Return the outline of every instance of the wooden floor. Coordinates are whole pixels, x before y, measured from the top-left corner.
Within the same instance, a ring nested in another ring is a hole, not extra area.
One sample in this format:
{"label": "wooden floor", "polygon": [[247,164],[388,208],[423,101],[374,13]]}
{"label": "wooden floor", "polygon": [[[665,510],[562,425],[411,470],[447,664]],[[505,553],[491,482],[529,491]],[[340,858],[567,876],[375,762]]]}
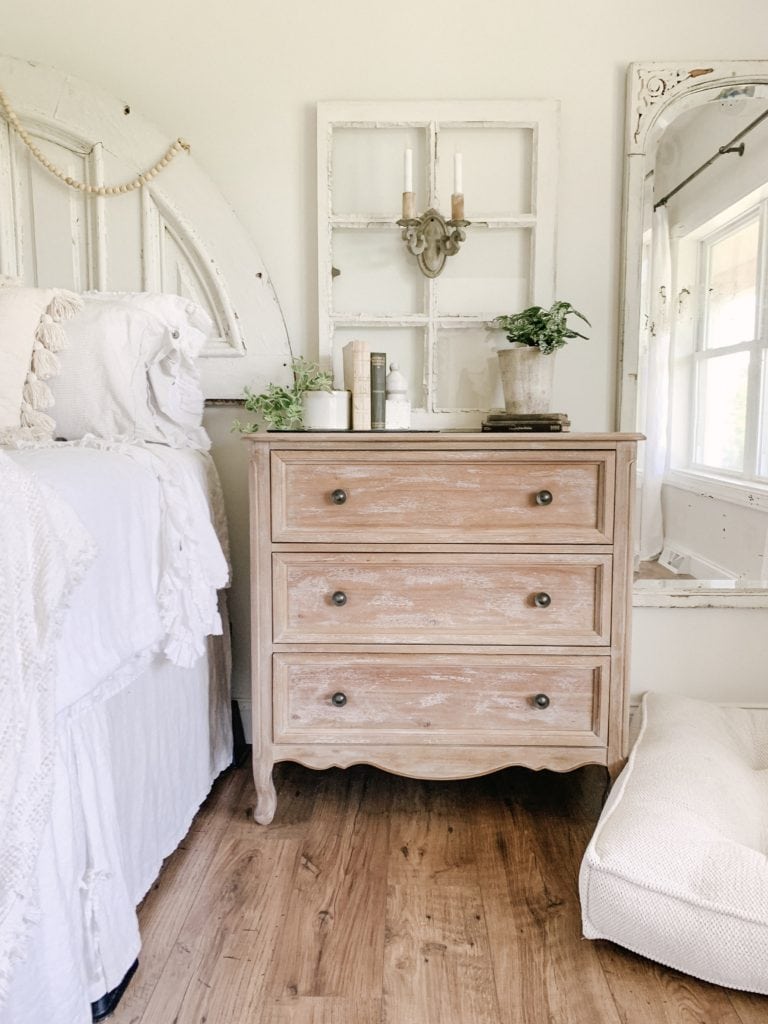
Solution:
{"label": "wooden floor", "polygon": [[514,769],[467,782],[428,783],[393,777],[366,766],[318,773],[294,765],[277,766],[278,812],[271,827],[256,826],[248,817],[255,796],[247,767],[233,770],[220,779],[181,847],[168,861],[139,913],[144,944],[140,967],[112,1021],[121,1024],[487,1024],[768,1024],[768,1000],[698,982],[604,943],[581,939],[577,879],[581,857],[600,811],[604,772],[592,766],[567,775]]}
{"label": "wooden floor", "polygon": [[692,575],[673,572],[658,563],[658,561],[642,561],[634,575],[634,580],[676,580],[678,581],[695,579]]}

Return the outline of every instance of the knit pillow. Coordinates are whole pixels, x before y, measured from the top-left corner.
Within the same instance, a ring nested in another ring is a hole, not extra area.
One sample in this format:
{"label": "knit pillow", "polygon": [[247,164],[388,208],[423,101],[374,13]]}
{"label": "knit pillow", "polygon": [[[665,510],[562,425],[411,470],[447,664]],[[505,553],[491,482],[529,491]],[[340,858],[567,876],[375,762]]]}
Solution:
{"label": "knit pillow", "polygon": [[58,289],[42,289],[18,287],[4,279],[0,281],[0,443],[6,443],[17,438],[39,439],[52,436],[54,420],[42,411],[53,404],[52,392],[45,382],[59,371],[59,362],[55,353],[65,346],[66,341],[60,322],[69,318],[82,306],[82,300],[72,293]]}

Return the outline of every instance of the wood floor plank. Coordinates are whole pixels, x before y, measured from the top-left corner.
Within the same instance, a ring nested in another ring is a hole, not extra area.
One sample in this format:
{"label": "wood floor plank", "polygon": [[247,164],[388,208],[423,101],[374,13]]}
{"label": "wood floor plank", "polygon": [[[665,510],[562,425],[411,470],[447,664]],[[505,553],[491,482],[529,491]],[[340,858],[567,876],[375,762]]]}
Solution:
{"label": "wood floor plank", "polygon": [[[142,1021],[148,1024],[171,1020],[178,1024],[198,1024],[202,1018],[228,1024],[238,1023],[219,1014],[218,1006],[229,1002],[231,988],[216,985],[217,967],[220,972],[233,966],[228,963],[220,964],[230,958],[240,960],[245,977],[263,974],[265,967],[263,961],[272,955],[284,904],[288,900],[287,881],[291,878],[299,852],[298,843],[290,840],[267,841],[265,833],[254,825],[251,838],[223,836],[215,858],[204,879],[200,894],[176,940],[161,979],[148,1002]],[[248,950],[242,957],[237,951],[244,946]]]}
{"label": "wood floor plank", "polygon": [[389,1024],[443,1024],[455,1021],[476,1024],[501,1024],[505,1019],[499,1012],[482,903],[476,886],[462,892],[450,886],[433,888],[391,885],[388,890],[386,923],[387,935],[384,977],[384,1023]]}
{"label": "wood floor plank", "polygon": [[452,783],[409,780],[409,784],[392,787],[392,818],[390,832],[390,852],[387,869],[389,883],[406,886],[420,885],[433,886],[476,886],[477,880],[472,838],[467,809],[478,786],[474,781]]}
{"label": "wood floor plank", "polygon": [[500,1022],[473,845],[471,805],[483,797],[484,782],[410,782],[393,787],[392,816],[387,873],[388,881],[384,986],[384,1021],[426,1024],[441,1021],[476,1021],[480,1024]]}
{"label": "wood floor plank", "polygon": [[356,1000],[340,997],[330,997],[296,996],[273,1000],[268,1000],[262,1010],[262,1015],[258,1018],[259,1024],[381,1024],[381,998]]}
{"label": "wood floor plank", "polygon": [[667,1010],[673,1024],[693,1024],[700,1021],[709,1024],[741,1024],[730,1000],[728,992],[724,988],[696,980],[661,965],[653,965],[653,969],[664,991]]}
{"label": "wood floor plank", "polygon": [[540,774],[534,781],[516,773],[502,773],[496,780],[498,799],[481,808],[476,824],[478,871],[488,927],[497,988],[503,1020],[520,1024],[546,1022],[598,1021],[602,1024],[619,1024],[620,1018],[596,956],[590,945],[581,941],[580,910],[576,886],[580,849],[575,850],[569,831],[579,819],[556,806],[563,845],[542,844],[539,833],[548,815],[543,809],[552,792],[566,794],[574,779],[561,783],[553,773]]}
{"label": "wood floor plank", "polygon": [[185,838],[175,852],[165,861],[160,879],[151,888],[141,905],[139,913],[141,926],[142,948],[139,968],[125,994],[113,1019],[116,1024],[135,1024],[141,1019],[143,1008],[149,1000],[166,966],[171,951],[179,933],[197,898],[214,857],[220,840],[220,832],[216,830],[198,832]]}
{"label": "wood floor plank", "polygon": [[768,1020],[768,996],[764,996],[750,993],[739,992],[730,990],[728,994],[729,999],[737,1014],[741,1024],[765,1024]]}
{"label": "wood floor plank", "polygon": [[[626,1024],[648,1024],[649,1019],[662,1024],[741,1024],[732,1004],[727,990],[689,977],[607,942],[594,942],[609,985]],[[768,1021],[768,1000],[765,1000],[762,1022]]]}
{"label": "wood floor plank", "polygon": [[389,838],[389,796],[379,777],[366,769],[354,768],[346,772],[327,772],[325,784],[317,789],[318,810],[303,840],[270,974],[265,978],[265,992],[273,1001],[290,996],[369,998],[372,992],[381,992],[384,937],[382,925],[386,899],[386,877],[384,871]]}

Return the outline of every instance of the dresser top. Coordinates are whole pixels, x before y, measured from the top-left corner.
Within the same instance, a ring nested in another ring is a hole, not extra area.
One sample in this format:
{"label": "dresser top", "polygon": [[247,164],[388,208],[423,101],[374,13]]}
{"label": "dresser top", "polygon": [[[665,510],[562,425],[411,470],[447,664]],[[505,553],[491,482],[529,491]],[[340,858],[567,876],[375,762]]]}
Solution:
{"label": "dresser top", "polygon": [[600,448],[615,449],[619,444],[644,440],[644,435],[637,433],[575,433],[570,431],[551,433],[455,430],[425,431],[420,430],[398,431],[268,431],[245,435],[245,439],[254,445],[275,448],[309,447],[343,449],[347,450],[387,448],[391,450],[433,447],[440,449],[467,448],[482,448],[491,450]]}

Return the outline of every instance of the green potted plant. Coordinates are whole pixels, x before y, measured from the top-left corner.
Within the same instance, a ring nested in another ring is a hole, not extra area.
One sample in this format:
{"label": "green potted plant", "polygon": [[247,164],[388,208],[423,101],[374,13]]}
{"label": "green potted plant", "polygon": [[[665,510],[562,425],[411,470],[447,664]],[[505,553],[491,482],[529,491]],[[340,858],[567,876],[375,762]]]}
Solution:
{"label": "green potted plant", "polygon": [[[333,390],[332,372],[320,369],[318,364],[300,357],[292,360],[291,365],[293,383],[287,387],[270,383],[262,393],[255,394],[246,386],[244,406],[247,412],[259,413],[269,428],[277,430],[321,429],[349,429],[349,392]],[[237,420],[233,423],[233,429],[245,433],[252,433],[259,430],[258,422],[244,424]]]}
{"label": "green potted plant", "polygon": [[550,412],[550,404],[554,366],[553,354],[571,339],[587,337],[568,325],[568,316],[576,316],[590,326],[589,321],[567,301],[555,301],[549,309],[535,305],[515,314],[498,316],[492,322],[492,327],[504,330],[512,348],[499,350],[498,355],[506,412],[522,414]]}

